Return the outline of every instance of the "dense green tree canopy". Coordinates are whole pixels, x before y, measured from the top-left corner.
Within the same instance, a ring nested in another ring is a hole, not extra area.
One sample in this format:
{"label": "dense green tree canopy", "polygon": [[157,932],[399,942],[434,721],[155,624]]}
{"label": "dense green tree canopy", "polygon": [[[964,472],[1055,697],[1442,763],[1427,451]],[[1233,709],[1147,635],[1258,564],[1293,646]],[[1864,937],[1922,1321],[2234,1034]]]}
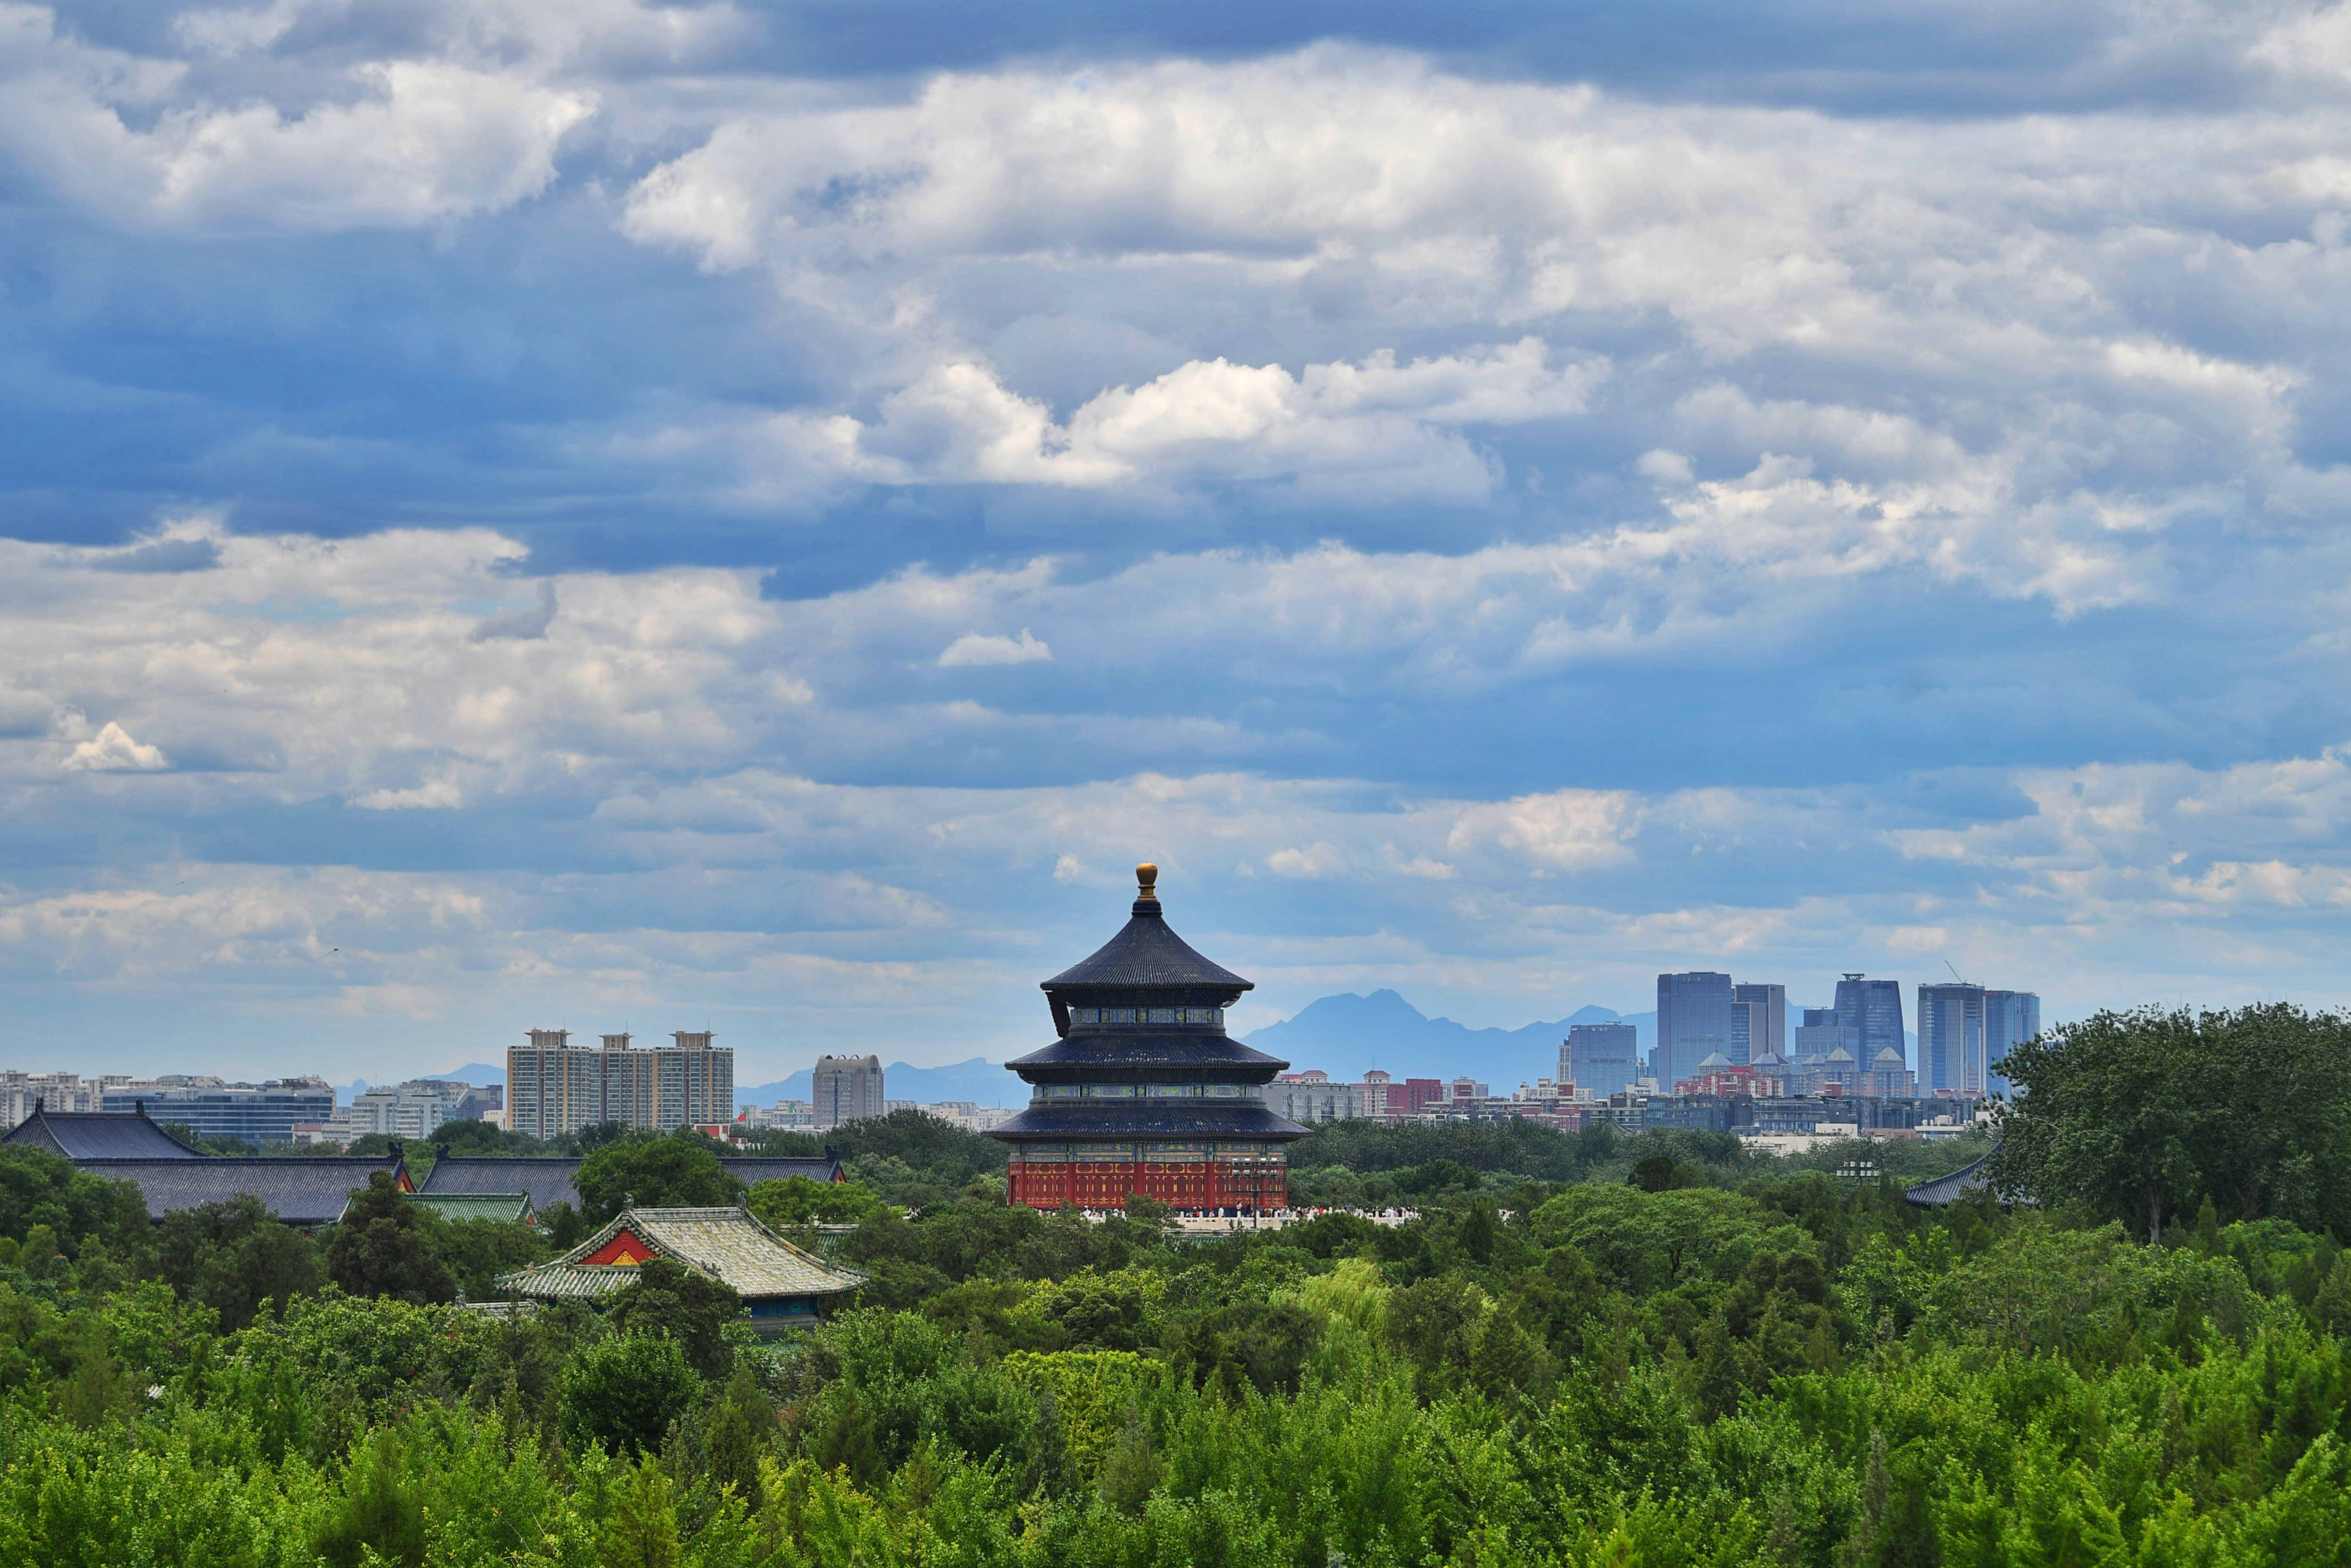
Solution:
{"label": "dense green tree canopy", "polygon": [[184,1297],[214,1309],[225,1328],[242,1329],[264,1311],[280,1311],[294,1296],[315,1291],[325,1275],[320,1248],[311,1238],[276,1221],[257,1198],[244,1194],[235,1198],[169,1214],[153,1235],[154,1273]]}
{"label": "dense green tree canopy", "polygon": [[734,1289],[668,1259],[655,1258],[640,1266],[632,1281],[612,1302],[608,1314],[614,1328],[623,1333],[653,1334],[675,1341],[695,1370],[705,1378],[724,1379],[733,1364],[733,1353],[725,1337],[726,1327],[738,1318],[743,1304]]}
{"label": "dense green tree canopy", "polygon": [[584,1158],[573,1181],[582,1198],[582,1216],[590,1226],[601,1225],[627,1207],[706,1207],[733,1205],[744,1200],[745,1184],[727,1172],[707,1139],[689,1136],[624,1138],[606,1143]]}
{"label": "dense green tree canopy", "polygon": [[590,1343],[575,1361],[564,1378],[561,1395],[563,1429],[576,1445],[595,1444],[616,1452],[658,1452],[674,1424],[689,1413],[701,1385],[682,1345],[672,1338],[648,1333],[623,1333]]}
{"label": "dense green tree canopy", "polygon": [[449,1301],[456,1292],[455,1275],[430,1245],[425,1217],[401,1193],[389,1174],[380,1171],[371,1175],[369,1187],[354,1197],[340,1223],[336,1226],[327,1248],[328,1270],[333,1281],[350,1293],[362,1297],[385,1296],[413,1303]]}
{"label": "dense green tree canopy", "polygon": [[[2335,1236],[2273,1212],[2245,1221],[2209,1189],[2155,1247],[2082,1205],[2009,1211],[1985,1195],[1935,1211],[1905,1203],[1898,1182],[1852,1181],[1682,1139],[1622,1139],[1564,1184],[1492,1164],[1486,1134],[1435,1129],[1381,1173],[1320,1166],[1333,1186],[1414,1175],[1413,1212],[1185,1240],[1152,1223],[1015,1210],[985,1193],[870,1209],[850,1235],[808,1238],[872,1277],[862,1301],[820,1326],[763,1341],[710,1281],[655,1264],[616,1301],[502,1314],[298,1282],[307,1239],[235,1204],[149,1226],[141,1211],[0,1239],[0,1562],[313,1568],[324,1562],[583,1568],[622,1562],[717,1568],[957,1564],[977,1568],[1162,1568],[1162,1564],[1730,1568],[1904,1563],[2040,1568],[2336,1564],[2351,1523],[2351,1270]],[[371,1190],[326,1249],[363,1239],[454,1269],[463,1228]],[[1885,1160],[1959,1162],[1973,1149],[1885,1146]],[[1648,1158],[1671,1161],[1677,1181],[1651,1190],[1626,1178]]]}
{"label": "dense green tree canopy", "polygon": [[807,1225],[854,1223],[879,1210],[882,1200],[869,1188],[858,1182],[820,1182],[797,1175],[783,1179],[756,1183],[748,1190],[748,1207],[753,1215],[770,1226],[793,1227]]}
{"label": "dense green tree canopy", "polygon": [[0,1236],[23,1243],[33,1226],[45,1226],[69,1246],[77,1246],[83,1238],[137,1227],[145,1221],[145,1207],[135,1187],[127,1183],[108,1181],[78,1170],[69,1161],[30,1145],[0,1144]]}
{"label": "dense green tree canopy", "polygon": [[1992,1169],[2004,1188],[2051,1202],[2079,1203],[2154,1241],[2169,1224],[2185,1224],[2207,1198],[2230,1220],[2283,1217],[2311,1229],[2351,1236],[2351,1024],[2336,1015],[2310,1015],[2289,1004],[2267,1004],[2229,1012],[2162,1011],[2107,1012],[2054,1029],[2009,1052],[2001,1069],[2020,1091],[2001,1122],[2002,1143]]}

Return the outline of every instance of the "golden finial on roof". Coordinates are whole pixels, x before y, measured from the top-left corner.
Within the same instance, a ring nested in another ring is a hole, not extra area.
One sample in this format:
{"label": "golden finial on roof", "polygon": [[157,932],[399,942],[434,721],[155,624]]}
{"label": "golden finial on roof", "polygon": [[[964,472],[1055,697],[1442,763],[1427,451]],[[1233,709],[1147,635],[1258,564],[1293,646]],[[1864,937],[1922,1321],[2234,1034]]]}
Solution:
{"label": "golden finial on roof", "polygon": [[1158,870],[1155,864],[1144,862],[1136,867],[1136,875],[1139,888],[1138,900],[1144,902],[1156,902],[1155,884]]}

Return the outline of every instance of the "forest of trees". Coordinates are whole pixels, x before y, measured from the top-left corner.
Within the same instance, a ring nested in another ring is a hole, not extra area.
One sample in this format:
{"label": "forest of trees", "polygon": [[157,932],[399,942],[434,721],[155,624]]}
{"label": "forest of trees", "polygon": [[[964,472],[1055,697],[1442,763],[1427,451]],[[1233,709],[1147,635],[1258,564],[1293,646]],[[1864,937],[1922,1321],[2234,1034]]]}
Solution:
{"label": "forest of trees", "polygon": [[[323,1239],[231,1205],[151,1224],[125,1192],[30,1149],[0,1149],[0,1562],[55,1564],[1429,1564],[2204,1565],[2351,1563],[2351,1273],[2335,1217],[2294,1173],[2346,1150],[2325,1071],[2335,1019],[2142,1014],[2053,1031],[2032,1073],[2008,1179],[2047,1184],[2014,1207],[1990,1190],[1939,1210],[1904,1201],[1905,1180],[1983,1152],[1881,1145],[1879,1180],[1749,1157],[1729,1138],[1474,1127],[1332,1127],[1297,1146],[1300,1186],[1410,1205],[1417,1218],[1392,1227],[1348,1214],[1201,1242],[1170,1238],[1147,1204],[1104,1221],[1007,1207],[993,1146],[916,1117],[858,1128],[849,1188],[768,1183],[746,1197],[775,1224],[853,1223],[851,1233],[794,1232],[872,1277],[861,1303],[820,1329],[772,1343],[750,1336],[726,1291],[670,1265],[651,1265],[615,1306],[501,1316],[451,1302],[549,1239],[467,1235],[381,1188]],[[2325,1110],[2275,1124],[2147,1088],[2137,1065],[2242,1026]],[[725,1163],[698,1140],[618,1138],[595,1151],[616,1180],[724,1192]],[[2107,1159],[2165,1114],[2176,1117],[2154,1214],[2143,1160]],[[2281,1174],[2248,1178],[2242,1148]]]}

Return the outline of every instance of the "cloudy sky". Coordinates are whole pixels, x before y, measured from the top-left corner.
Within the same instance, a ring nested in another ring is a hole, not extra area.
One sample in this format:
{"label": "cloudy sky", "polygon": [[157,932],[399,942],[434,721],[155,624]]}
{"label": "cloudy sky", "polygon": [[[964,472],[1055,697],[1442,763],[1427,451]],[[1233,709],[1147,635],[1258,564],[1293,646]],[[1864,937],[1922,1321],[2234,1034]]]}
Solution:
{"label": "cloudy sky", "polygon": [[1243,1026],[1377,985],[1478,1026],[1652,1004],[1658,968],[1721,967],[1823,999],[1839,969],[2037,988],[2052,1019],[2140,1001],[2351,1003],[2351,11],[2298,5],[1669,3],[1643,7],[1154,4],[983,8],[919,0],[662,6],[622,0],[284,0],[225,6],[0,5],[0,960],[11,1066],[392,1075],[499,1056],[524,1028],[716,1030],[750,1082],[842,1048],[927,1063],[1032,1048],[1049,1025],[1034,988],[1122,920],[1135,860],[1156,859],[1177,928],[1259,984]]}

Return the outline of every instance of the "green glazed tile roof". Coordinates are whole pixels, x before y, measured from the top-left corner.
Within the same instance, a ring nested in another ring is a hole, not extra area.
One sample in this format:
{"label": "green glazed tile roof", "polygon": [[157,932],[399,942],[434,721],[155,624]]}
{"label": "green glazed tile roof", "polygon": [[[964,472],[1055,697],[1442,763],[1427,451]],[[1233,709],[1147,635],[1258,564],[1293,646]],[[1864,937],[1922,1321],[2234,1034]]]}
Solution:
{"label": "green glazed tile roof", "polygon": [[443,1218],[455,1221],[484,1219],[520,1222],[529,1218],[534,1208],[527,1193],[416,1194],[409,1200],[417,1207],[434,1211]]}
{"label": "green glazed tile roof", "polygon": [[582,1263],[624,1229],[636,1236],[654,1252],[729,1285],[747,1300],[840,1295],[861,1287],[866,1276],[834,1266],[792,1245],[740,1207],[629,1208],[559,1259],[499,1278],[498,1287],[528,1297],[594,1299],[625,1287],[636,1275],[632,1266]]}

